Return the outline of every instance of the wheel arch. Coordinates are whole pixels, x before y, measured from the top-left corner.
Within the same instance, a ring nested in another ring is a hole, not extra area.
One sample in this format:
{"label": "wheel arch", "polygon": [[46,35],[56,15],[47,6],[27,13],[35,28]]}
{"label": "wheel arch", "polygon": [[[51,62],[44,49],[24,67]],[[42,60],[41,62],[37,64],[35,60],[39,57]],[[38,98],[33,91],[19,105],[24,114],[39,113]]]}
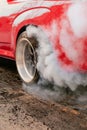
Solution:
{"label": "wheel arch", "polygon": [[15,60],[15,56],[17,43],[18,38],[22,32],[26,31],[27,26],[32,25],[33,26],[37,26],[35,27],[39,26],[34,24],[28,23],[26,24],[24,24],[20,26],[14,28],[12,32],[12,38],[11,47],[13,51],[12,54],[13,52],[13,57]]}
{"label": "wheel arch", "polygon": [[19,35],[24,31],[25,31],[27,26],[30,25],[37,25],[35,26],[42,25],[43,24],[44,26],[44,21],[46,18],[46,17],[50,12],[50,10],[48,8],[44,7],[37,7],[39,8],[29,9],[31,10],[26,10],[26,11],[19,14],[14,20],[12,24],[11,39],[12,39],[11,42],[11,49],[12,47],[14,52],[16,48],[16,43]]}
{"label": "wheel arch", "polygon": [[22,26],[24,27],[21,27],[17,34],[16,39],[16,43],[17,41],[19,36],[22,32],[26,31],[26,26]]}

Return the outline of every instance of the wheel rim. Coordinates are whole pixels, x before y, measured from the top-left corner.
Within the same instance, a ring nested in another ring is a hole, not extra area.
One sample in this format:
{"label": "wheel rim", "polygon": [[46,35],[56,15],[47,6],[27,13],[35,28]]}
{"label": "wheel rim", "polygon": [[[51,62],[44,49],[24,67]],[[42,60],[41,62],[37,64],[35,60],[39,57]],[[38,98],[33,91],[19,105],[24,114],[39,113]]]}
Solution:
{"label": "wheel rim", "polygon": [[36,71],[36,64],[37,58],[36,54],[35,49],[32,45],[32,44],[27,38],[24,38],[20,39],[20,40],[18,44],[17,43],[16,58],[16,62],[18,71],[21,77],[24,82],[29,83],[33,81],[35,77]]}

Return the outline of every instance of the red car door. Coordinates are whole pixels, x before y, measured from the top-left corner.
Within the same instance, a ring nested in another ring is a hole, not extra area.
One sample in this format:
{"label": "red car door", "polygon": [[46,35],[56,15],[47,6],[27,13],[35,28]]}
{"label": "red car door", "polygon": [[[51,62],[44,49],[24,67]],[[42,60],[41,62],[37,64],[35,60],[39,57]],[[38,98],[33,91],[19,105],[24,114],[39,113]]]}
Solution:
{"label": "red car door", "polygon": [[1,0],[0,5],[0,49],[2,44],[3,44],[3,47],[5,43],[10,43],[11,39],[11,26],[12,20],[11,15],[10,11],[11,13],[11,6],[9,6],[10,3],[9,2],[5,0]]}
{"label": "red car door", "polygon": [[12,25],[13,21],[17,14],[20,9],[20,7],[18,3],[16,2],[18,1],[12,0],[1,0],[0,3],[0,54],[2,54],[5,49],[5,54],[7,50],[8,51],[12,50],[11,49],[10,47],[12,39]]}

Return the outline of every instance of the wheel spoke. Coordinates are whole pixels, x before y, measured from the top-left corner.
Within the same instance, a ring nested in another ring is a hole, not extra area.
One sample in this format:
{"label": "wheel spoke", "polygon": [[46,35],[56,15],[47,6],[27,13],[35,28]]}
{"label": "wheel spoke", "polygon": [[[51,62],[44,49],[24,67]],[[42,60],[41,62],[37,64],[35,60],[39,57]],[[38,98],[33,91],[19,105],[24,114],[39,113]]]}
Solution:
{"label": "wheel spoke", "polygon": [[28,50],[30,55],[33,56],[33,52],[32,48],[28,45]]}
{"label": "wheel spoke", "polygon": [[34,49],[35,48],[31,48],[33,47],[28,43],[25,47],[25,53],[24,57],[25,61],[25,65],[30,75],[33,75],[36,69],[36,60],[34,52],[35,54]]}

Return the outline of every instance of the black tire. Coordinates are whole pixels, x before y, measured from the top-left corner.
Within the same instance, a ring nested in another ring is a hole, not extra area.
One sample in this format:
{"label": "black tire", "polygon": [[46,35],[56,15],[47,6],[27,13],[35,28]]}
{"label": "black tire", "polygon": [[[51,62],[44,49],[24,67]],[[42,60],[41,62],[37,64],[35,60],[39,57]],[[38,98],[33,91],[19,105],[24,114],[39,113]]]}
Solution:
{"label": "black tire", "polygon": [[28,84],[32,83],[37,82],[38,78],[39,78],[39,74],[38,74],[36,66],[37,64],[37,55],[36,50],[38,46],[38,43],[35,37],[28,38],[26,31],[22,33],[21,33],[17,41],[16,54],[16,64],[18,72],[20,76],[24,83]]}

